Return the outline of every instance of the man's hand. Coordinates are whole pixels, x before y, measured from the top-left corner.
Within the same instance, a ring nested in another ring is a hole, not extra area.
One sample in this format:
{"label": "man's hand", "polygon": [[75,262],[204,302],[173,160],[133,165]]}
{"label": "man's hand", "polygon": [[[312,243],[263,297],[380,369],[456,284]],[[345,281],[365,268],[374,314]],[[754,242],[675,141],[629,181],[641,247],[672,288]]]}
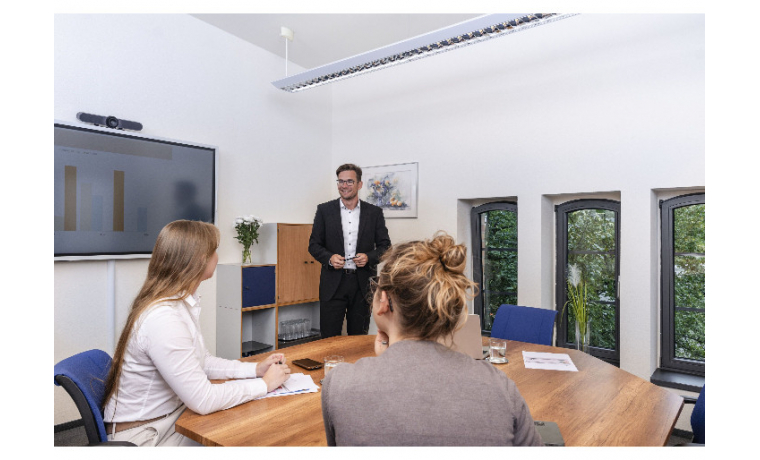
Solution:
{"label": "man's hand", "polygon": [[342,256],[338,254],[334,254],[330,259],[330,264],[333,268],[338,269],[342,269],[344,266],[345,262],[345,258]]}
{"label": "man's hand", "polygon": [[357,267],[363,267],[367,264],[368,260],[368,256],[366,254],[362,253],[357,253],[353,260]]}

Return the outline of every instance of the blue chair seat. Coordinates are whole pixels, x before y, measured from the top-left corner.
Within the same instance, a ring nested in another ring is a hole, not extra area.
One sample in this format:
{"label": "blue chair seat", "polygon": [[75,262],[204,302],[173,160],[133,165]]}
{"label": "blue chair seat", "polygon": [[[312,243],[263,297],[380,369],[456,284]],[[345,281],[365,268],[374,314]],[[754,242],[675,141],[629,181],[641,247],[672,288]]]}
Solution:
{"label": "blue chair seat", "polygon": [[117,446],[134,446],[133,443],[118,441],[108,441],[103,420],[103,412],[101,408],[105,394],[105,381],[112,361],[109,355],[101,350],[95,349],[83,352],[60,361],[54,368],[54,384],[63,387],[75,402],[83,421],[89,445]]}
{"label": "blue chair seat", "polygon": [[500,306],[495,316],[491,331],[492,337],[531,343],[547,345],[552,345],[553,331],[557,311],[545,309],[505,304]]}

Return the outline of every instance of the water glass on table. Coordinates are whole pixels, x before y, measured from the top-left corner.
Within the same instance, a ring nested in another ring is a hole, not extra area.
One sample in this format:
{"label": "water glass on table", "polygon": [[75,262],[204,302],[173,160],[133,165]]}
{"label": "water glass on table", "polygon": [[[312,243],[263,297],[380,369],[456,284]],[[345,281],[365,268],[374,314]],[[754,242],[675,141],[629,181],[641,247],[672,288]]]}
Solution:
{"label": "water glass on table", "polygon": [[491,337],[489,340],[489,362],[496,364],[502,364],[507,363],[506,352],[507,340],[498,338]]}
{"label": "water glass on table", "polygon": [[344,362],[343,356],[336,355],[332,355],[324,358],[324,371],[325,377],[329,371],[339,364]]}

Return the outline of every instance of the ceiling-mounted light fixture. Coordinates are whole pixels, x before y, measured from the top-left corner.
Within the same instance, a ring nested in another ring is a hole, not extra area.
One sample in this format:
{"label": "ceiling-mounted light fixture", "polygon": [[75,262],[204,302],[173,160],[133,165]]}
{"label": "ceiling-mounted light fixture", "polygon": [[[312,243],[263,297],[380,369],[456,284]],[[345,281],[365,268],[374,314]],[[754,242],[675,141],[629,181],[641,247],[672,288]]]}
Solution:
{"label": "ceiling-mounted light fixture", "polygon": [[570,17],[576,14],[541,13],[527,14],[495,14],[485,15],[371,51],[338,61],[272,82],[275,87],[290,92],[296,92],[359,75],[415,60],[509,34]]}

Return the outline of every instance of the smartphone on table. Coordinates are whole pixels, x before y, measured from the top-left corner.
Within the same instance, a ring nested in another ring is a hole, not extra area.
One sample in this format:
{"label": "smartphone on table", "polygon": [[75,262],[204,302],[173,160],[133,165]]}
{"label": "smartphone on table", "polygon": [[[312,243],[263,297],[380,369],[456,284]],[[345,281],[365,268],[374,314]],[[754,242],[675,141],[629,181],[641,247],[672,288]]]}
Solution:
{"label": "smartphone on table", "polygon": [[305,358],[307,359],[303,359],[293,360],[293,364],[308,370],[315,370],[321,368],[323,365],[319,362],[312,359]]}

